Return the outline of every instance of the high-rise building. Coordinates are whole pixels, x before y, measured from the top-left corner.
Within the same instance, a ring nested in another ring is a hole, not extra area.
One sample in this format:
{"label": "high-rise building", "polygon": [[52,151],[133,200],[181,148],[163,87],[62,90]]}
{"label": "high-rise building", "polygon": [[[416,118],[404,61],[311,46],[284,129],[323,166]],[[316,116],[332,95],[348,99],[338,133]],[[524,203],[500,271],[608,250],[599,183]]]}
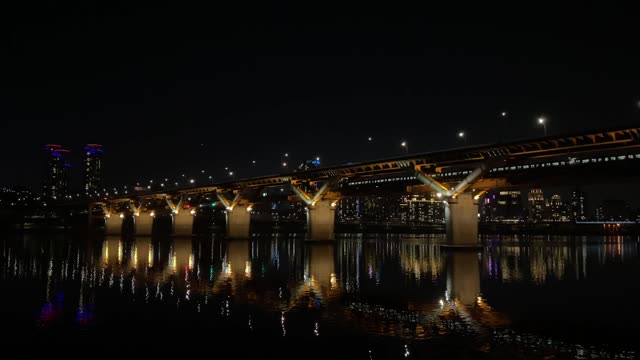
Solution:
{"label": "high-rise building", "polygon": [[596,221],[627,221],[635,219],[636,217],[631,206],[627,202],[623,200],[613,199],[602,200],[604,201],[596,208]]}
{"label": "high-rise building", "polygon": [[586,205],[587,207],[586,193],[577,189],[572,191],[570,203],[570,208],[572,221],[583,221],[587,219],[587,213]]}
{"label": "high-rise building", "polygon": [[521,198],[521,191],[517,190],[506,190],[498,192],[497,204],[495,211],[495,215],[496,219],[501,220],[516,221],[522,219],[523,215],[523,208]]}
{"label": "high-rise building", "polygon": [[443,223],[445,219],[444,209],[444,205],[437,197],[435,193],[430,193],[426,195],[422,194],[418,195],[405,195],[401,197],[400,208],[400,218],[403,223]]}
{"label": "high-rise building", "polygon": [[43,182],[43,197],[49,199],[60,200],[66,198],[68,191],[68,169],[70,165],[68,161],[65,157],[70,151],[57,144],[46,144],[45,149],[47,155],[45,176]]}
{"label": "high-rise building", "polygon": [[571,220],[570,213],[569,208],[570,208],[568,204],[563,202],[561,196],[558,194],[553,194],[548,205],[549,215],[544,219],[551,222],[567,222]]}
{"label": "high-rise building", "polygon": [[96,194],[102,186],[102,156],[103,152],[102,145],[98,144],[88,144],[84,146],[83,160],[84,164],[84,177],[83,190],[86,195],[91,196]]}
{"label": "high-rise building", "polygon": [[542,221],[543,217],[543,213],[545,208],[545,202],[544,195],[542,189],[531,189],[528,194],[529,216],[529,221],[537,222]]}

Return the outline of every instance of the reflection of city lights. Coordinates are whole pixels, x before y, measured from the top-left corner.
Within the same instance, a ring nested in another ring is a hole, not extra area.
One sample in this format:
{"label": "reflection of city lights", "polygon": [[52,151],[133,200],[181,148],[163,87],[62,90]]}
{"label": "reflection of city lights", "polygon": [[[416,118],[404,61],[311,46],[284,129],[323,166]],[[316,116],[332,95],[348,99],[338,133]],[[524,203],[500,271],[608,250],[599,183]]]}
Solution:
{"label": "reflection of city lights", "polygon": [[118,263],[121,263],[123,255],[122,241],[120,239],[118,242]]}
{"label": "reflection of city lights", "polygon": [[108,264],[109,260],[109,249],[108,244],[109,246],[109,242],[110,241],[106,240],[104,242],[104,261],[103,259],[104,264]]}
{"label": "reflection of city lights", "polygon": [[153,267],[153,251],[152,244],[149,245],[148,258],[148,267]]}
{"label": "reflection of city lights", "polygon": [[337,287],[337,278],[335,273],[331,273],[330,276],[330,280],[331,288],[333,289]]}
{"label": "reflection of city lights", "polygon": [[439,301],[441,308],[445,307],[444,306],[444,302],[441,298]]}
{"label": "reflection of city lights", "polygon": [[194,255],[192,254],[189,255],[188,264],[188,269],[191,270],[193,269],[194,263]]}
{"label": "reflection of city lights", "polygon": [[134,243],[133,250],[133,268],[137,268],[138,262],[138,252],[137,247]]}
{"label": "reflection of city lights", "polygon": [[251,273],[252,269],[251,267],[251,263],[250,261],[246,261],[245,266],[245,275],[247,278],[251,278]]}

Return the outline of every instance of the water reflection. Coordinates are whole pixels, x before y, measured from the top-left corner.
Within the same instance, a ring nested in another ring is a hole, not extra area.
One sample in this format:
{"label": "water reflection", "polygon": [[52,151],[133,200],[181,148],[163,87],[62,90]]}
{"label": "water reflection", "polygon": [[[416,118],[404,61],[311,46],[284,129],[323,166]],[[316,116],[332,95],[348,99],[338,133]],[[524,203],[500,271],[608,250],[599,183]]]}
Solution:
{"label": "water reflection", "polygon": [[[7,295],[18,283],[35,285],[36,291],[20,293],[29,300],[17,304],[15,294],[1,296],[4,307],[26,314],[37,314],[30,323],[39,328],[120,328],[124,324],[152,328],[158,313],[175,325],[184,323],[212,331],[251,333],[262,336],[317,338],[340,335],[378,337],[385,338],[377,346],[394,346],[418,356],[422,348],[431,348],[436,340],[449,339],[479,352],[494,351],[508,345],[510,351],[535,351],[530,344],[558,353],[602,353],[604,344],[616,344],[608,354],[624,356],[635,353],[635,344],[629,335],[640,331],[640,319],[631,305],[618,305],[626,315],[621,320],[602,312],[599,294],[630,296],[639,286],[635,280],[639,270],[638,240],[626,238],[580,238],[534,239],[503,238],[478,252],[446,252],[441,250],[441,236],[348,236],[331,243],[308,243],[293,237],[267,237],[248,240],[226,240],[222,238],[129,238],[77,239],[25,235],[1,238],[0,282]],[[564,338],[562,332],[539,325],[563,318],[562,328],[575,335]],[[586,313],[591,315],[589,322],[603,327],[581,328]],[[379,352],[379,348],[366,347],[362,351],[366,354]],[[21,324],[31,315],[19,319]]]}

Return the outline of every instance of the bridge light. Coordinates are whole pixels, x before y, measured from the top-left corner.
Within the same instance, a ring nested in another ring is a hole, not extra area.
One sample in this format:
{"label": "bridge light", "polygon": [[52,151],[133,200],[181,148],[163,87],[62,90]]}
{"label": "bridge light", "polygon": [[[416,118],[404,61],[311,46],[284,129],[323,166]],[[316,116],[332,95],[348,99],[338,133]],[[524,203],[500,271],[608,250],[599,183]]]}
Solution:
{"label": "bridge light", "polygon": [[194,179],[190,179],[190,183],[192,184],[196,181]]}

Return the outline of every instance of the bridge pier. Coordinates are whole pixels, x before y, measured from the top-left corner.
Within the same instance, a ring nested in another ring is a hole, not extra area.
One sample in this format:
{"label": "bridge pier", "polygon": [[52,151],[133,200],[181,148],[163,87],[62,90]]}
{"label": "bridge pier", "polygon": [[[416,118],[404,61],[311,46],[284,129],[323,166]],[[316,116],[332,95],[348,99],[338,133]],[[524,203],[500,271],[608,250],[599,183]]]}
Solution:
{"label": "bridge pier", "polygon": [[226,221],[227,229],[226,234],[229,239],[249,239],[250,233],[250,220],[251,216],[250,207],[239,204],[232,208],[228,207],[226,211]]}
{"label": "bridge pier", "polygon": [[152,236],[152,230],[154,218],[150,213],[135,213],[134,216],[135,236]]}
{"label": "bridge pier", "polygon": [[307,234],[309,240],[318,241],[334,240],[335,210],[335,203],[330,200],[319,200],[313,204],[312,204],[307,207],[307,223],[308,227]]}
{"label": "bridge pier", "polygon": [[193,236],[193,223],[194,217],[188,210],[184,209],[180,209],[176,210],[172,213],[173,229],[173,235],[178,237],[185,236]]}
{"label": "bridge pier", "polygon": [[105,219],[105,231],[106,235],[122,235],[123,231],[124,215],[123,213],[112,213],[107,215]]}
{"label": "bridge pier", "polygon": [[445,215],[447,238],[447,245],[454,247],[473,247],[478,246],[478,205],[474,201],[474,196],[470,193],[463,193],[458,195],[455,199],[449,199],[445,204]]}

